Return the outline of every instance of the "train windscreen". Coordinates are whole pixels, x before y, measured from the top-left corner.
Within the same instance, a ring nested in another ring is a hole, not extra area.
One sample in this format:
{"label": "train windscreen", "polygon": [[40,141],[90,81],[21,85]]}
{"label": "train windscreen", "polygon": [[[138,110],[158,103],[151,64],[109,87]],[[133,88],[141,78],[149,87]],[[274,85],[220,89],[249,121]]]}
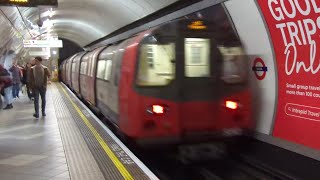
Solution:
{"label": "train windscreen", "polygon": [[177,20],[161,26],[148,36],[141,42],[138,60],[136,78],[136,90],[142,94],[155,97],[181,101],[200,100],[215,99],[223,97],[247,87],[248,71],[248,59],[244,49],[228,14],[222,5],[216,5],[200,11],[183,17]]}

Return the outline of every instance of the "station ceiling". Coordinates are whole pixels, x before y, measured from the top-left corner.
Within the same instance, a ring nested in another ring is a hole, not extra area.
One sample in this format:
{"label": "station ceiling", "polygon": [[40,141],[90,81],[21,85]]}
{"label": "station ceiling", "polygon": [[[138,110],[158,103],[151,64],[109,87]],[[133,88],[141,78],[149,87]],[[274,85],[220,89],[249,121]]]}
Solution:
{"label": "station ceiling", "polygon": [[[0,54],[2,57],[8,49],[12,49],[18,54],[22,56],[28,53],[28,49],[23,47],[23,40],[38,39],[45,39],[51,36],[56,36],[70,40],[82,47],[100,38],[105,36],[118,29],[142,18],[179,0],[58,0],[58,7],[51,8],[49,7],[28,7],[6,6],[0,6]],[[42,26],[38,27],[39,21]]]}

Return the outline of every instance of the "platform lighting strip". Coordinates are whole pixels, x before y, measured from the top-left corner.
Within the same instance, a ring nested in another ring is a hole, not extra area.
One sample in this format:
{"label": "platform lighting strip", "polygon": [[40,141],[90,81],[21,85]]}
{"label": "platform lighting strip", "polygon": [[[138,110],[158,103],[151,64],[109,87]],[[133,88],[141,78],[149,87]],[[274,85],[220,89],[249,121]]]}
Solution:
{"label": "platform lighting strip", "polygon": [[20,35],[20,39],[21,37],[24,41],[25,40],[24,37],[20,31],[16,28],[14,24],[9,18],[3,11],[4,10],[0,9],[1,14],[8,20],[12,28],[15,29],[16,33],[16,36]]}
{"label": "platform lighting strip", "polygon": [[25,18],[23,18],[23,16],[18,6],[16,6],[16,8],[21,18],[23,23],[29,34],[31,38],[33,37],[27,25],[26,26]]}
{"label": "platform lighting strip", "polygon": [[10,0],[10,2],[28,2],[28,0]]}
{"label": "platform lighting strip", "polygon": [[96,139],[109,157],[117,168],[125,180],[133,180],[134,178],[116,156],[112,151],[110,148],[97,131],[92,125],[86,117],[82,112],[78,106],[73,102],[71,98],[68,94],[64,88],[63,89],[60,83],[60,86],[59,86],[65,94],[66,96],[74,107],[75,109],[78,113],[83,121],[87,126],[95,137]]}
{"label": "platform lighting strip", "polygon": [[27,4],[28,0],[10,0],[10,2],[19,2],[17,3],[26,2]]}

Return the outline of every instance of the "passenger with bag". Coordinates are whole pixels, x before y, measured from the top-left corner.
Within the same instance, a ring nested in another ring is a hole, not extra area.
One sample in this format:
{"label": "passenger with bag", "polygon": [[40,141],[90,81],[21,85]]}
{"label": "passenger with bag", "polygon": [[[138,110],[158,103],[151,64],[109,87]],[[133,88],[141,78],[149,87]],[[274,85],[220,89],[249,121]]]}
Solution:
{"label": "passenger with bag", "polygon": [[3,109],[11,109],[13,108],[12,104],[13,100],[12,93],[12,79],[10,74],[0,63],[0,81],[2,85],[0,86],[2,86],[1,90],[1,94],[5,97],[5,102],[6,100],[7,106]]}

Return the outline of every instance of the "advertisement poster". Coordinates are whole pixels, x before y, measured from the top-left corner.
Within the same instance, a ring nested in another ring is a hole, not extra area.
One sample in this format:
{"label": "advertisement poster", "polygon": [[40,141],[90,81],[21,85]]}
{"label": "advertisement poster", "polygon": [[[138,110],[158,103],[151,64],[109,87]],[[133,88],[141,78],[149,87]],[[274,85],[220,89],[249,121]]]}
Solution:
{"label": "advertisement poster", "polygon": [[271,40],[274,47],[275,59],[277,66],[278,80],[278,101],[274,126],[273,135],[280,138],[311,147],[316,149],[320,149],[320,0],[257,0],[271,36]]}

